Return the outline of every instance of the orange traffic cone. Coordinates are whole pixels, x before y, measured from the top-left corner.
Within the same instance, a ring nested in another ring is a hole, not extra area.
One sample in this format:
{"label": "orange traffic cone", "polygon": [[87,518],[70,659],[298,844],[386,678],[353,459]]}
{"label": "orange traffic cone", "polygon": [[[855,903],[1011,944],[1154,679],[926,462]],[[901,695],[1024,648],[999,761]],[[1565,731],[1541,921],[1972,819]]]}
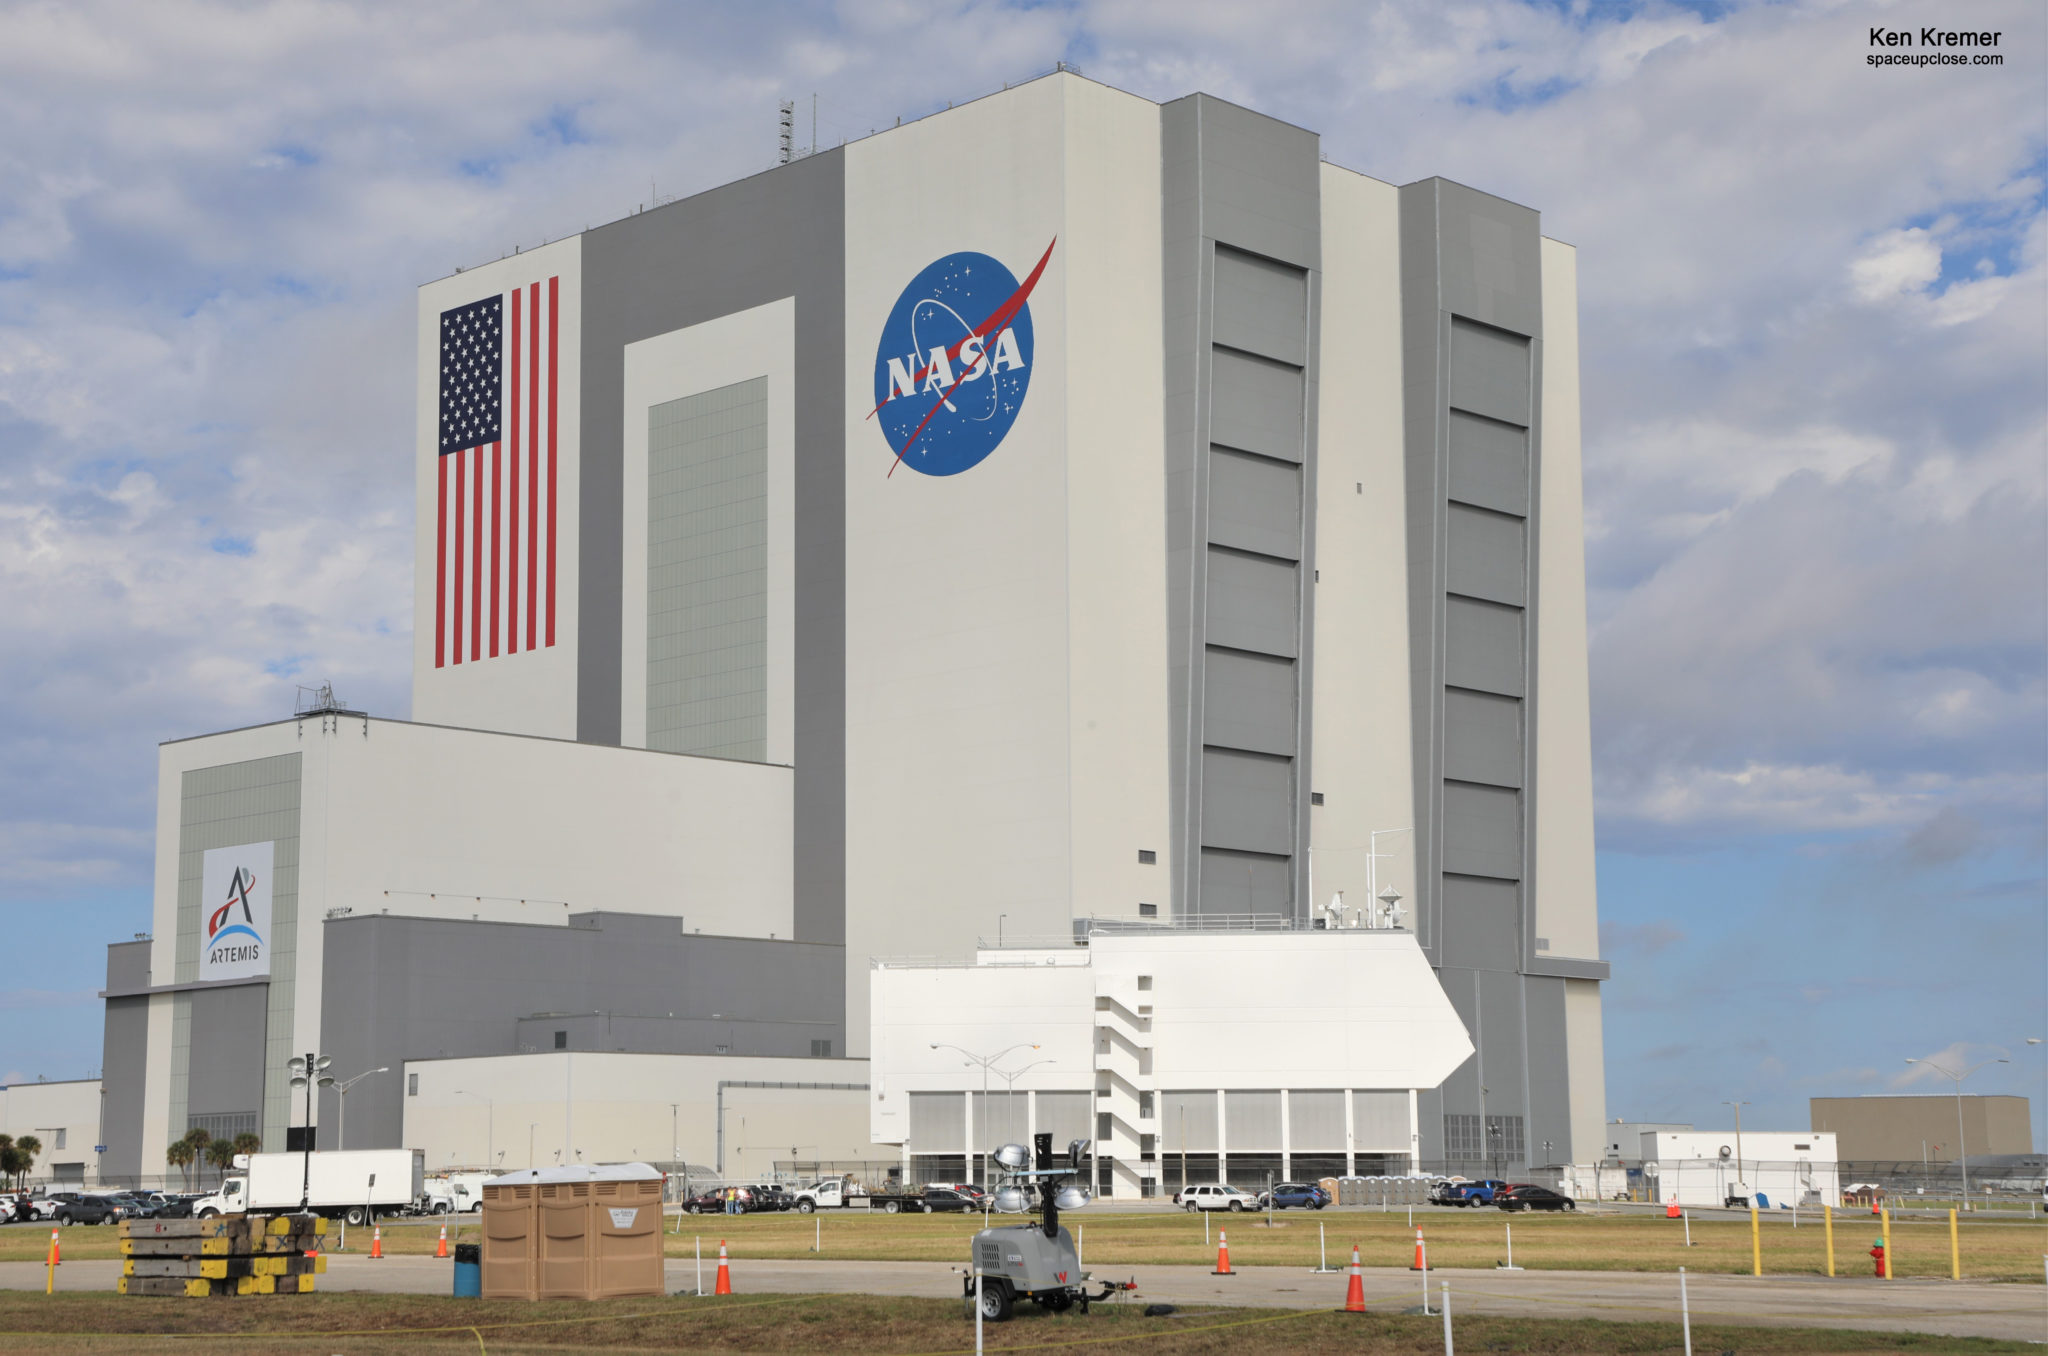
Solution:
{"label": "orange traffic cone", "polygon": [[1666,1218],[1674,1219],[1681,1218],[1681,1209],[1674,1196],[1667,1204]]}
{"label": "orange traffic cone", "polygon": [[1427,1271],[1426,1258],[1422,1231],[1419,1227],[1416,1231],[1416,1240],[1414,1256],[1410,1269],[1412,1271]]}
{"label": "orange traffic cone", "polygon": [[52,1227],[48,1266],[61,1265],[61,1249],[58,1228]]}
{"label": "orange traffic cone", "polygon": [[721,1239],[714,1291],[714,1295],[729,1295],[733,1293],[730,1277],[727,1249],[725,1240]]}
{"label": "orange traffic cone", "polygon": [[1362,1313],[1366,1312],[1362,1283],[1362,1275],[1359,1248],[1354,1245],[1346,1298],[1343,1312]]}
{"label": "orange traffic cone", "polygon": [[1218,1232],[1219,1244],[1219,1251],[1217,1265],[1211,1275],[1235,1275],[1231,1268],[1227,1242],[1227,1232],[1219,1228]]}
{"label": "orange traffic cone", "polygon": [[373,1244],[368,1258],[375,1259],[382,1259],[383,1255],[381,1248],[381,1226],[375,1226],[373,1230]]}
{"label": "orange traffic cone", "polygon": [[446,1224],[442,1224],[440,1228],[436,1254],[436,1258],[447,1258],[449,1254],[448,1250]]}

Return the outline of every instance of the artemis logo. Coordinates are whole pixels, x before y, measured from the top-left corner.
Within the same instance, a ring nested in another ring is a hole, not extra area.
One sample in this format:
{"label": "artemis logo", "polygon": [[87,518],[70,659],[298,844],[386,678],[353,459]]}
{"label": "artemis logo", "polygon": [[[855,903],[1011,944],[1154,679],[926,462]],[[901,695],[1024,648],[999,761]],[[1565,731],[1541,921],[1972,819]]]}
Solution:
{"label": "artemis logo", "polygon": [[961,252],[944,256],[918,273],[900,294],[883,327],[876,358],[872,418],[876,418],[894,455],[890,475],[898,464],[932,476],[955,475],[983,462],[1009,434],[1028,392],[1035,349],[1029,298],[1053,253],[1053,241],[1021,284],[1003,263],[983,253]]}
{"label": "artemis logo", "polygon": [[255,978],[269,973],[267,941],[271,928],[274,843],[263,843],[207,850],[202,861],[202,898],[207,906],[201,979]]}

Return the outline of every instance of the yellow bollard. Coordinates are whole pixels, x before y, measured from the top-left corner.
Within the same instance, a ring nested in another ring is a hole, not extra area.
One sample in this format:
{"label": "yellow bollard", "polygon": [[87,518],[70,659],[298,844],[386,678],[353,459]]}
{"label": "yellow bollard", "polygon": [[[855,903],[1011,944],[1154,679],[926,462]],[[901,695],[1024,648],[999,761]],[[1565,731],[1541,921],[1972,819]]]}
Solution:
{"label": "yellow bollard", "polygon": [[1752,1205],[1750,1209],[1752,1232],[1752,1250],[1753,1276],[1762,1276],[1759,1219],[1757,1206]]}
{"label": "yellow bollard", "polygon": [[1826,1252],[1826,1275],[1832,1279],[1835,1275],[1835,1260],[1832,1217],[1832,1206],[1824,1206],[1824,1225]]}
{"label": "yellow bollard", "polygon": [[1881,1232],[1885,1241],[1887,1253],[1885,1275],[1885,1279],[1890,1280],[1896,1277],[1898,1269],[1897,1242],[1890,1224],[1888,1206],[1881,1208]]}
{"label": "yellow bollard", "polygon": [[1951,1207],[1949,1214],[1951,1253],[1951,1280],[1961,1280],[1957,1211]]}

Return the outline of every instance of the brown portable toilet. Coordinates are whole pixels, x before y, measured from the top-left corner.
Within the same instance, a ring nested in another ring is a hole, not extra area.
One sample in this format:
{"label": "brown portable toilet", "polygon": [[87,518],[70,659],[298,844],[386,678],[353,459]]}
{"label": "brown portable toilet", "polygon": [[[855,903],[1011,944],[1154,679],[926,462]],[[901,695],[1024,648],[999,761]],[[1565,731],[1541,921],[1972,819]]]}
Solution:
{"label": "brown portable toilet", "polygon": [[484,1298],[600,1298],[664,1294],[661,1173],[645,1163],[554,1167],[507,1174],[484,1186],[482,1289]]}

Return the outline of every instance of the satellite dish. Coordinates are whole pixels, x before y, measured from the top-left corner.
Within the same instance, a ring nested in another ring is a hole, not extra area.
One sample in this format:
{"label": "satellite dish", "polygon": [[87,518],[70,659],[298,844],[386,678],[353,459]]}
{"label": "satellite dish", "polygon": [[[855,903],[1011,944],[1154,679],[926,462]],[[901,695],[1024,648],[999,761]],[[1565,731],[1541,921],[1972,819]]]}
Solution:
{"label": "satellite dish", "polygon": [[1026,1146],[1014,1143],[1004,1145],[997,1149],[994,1156],[1000,1165],[1013,1171],[1027,1168],[1031,1161],[1031,1152]]}
{"label": "satellite dish", "polygon": [[1027,1194],[1018,1186],[1005,1186],[995,1192],[992,1201],[994,1209],[1000,1213],[1021,1213],[1027,1209],[1029,1202]]}
{"label": "satellite dish", "polygon": [[1731,1159],[1732,1153],[1730,1146],[1724,1144],[1718,1148],[1718,1157],[1723,1160]]}

